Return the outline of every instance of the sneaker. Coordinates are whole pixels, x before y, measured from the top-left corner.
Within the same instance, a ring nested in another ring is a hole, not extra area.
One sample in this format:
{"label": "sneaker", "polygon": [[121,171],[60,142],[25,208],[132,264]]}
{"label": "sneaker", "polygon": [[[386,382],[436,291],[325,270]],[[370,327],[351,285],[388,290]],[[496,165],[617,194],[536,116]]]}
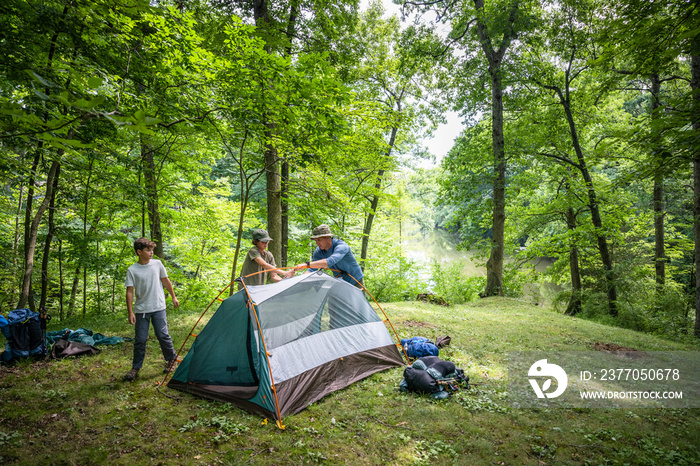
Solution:
{"label": "sneaker", "polygon": [[126,381],[131,381],[135,380],[138,377],[139,369],[131,369],[128,373],[124,375],[123,380]]}
{"label": "sneaker", "polygon": [[175,358],[169,361],[166,361],[164,371],[162,372],[167,373],[172,372],[177,368],[178,364],[178,362],[177,358]]}

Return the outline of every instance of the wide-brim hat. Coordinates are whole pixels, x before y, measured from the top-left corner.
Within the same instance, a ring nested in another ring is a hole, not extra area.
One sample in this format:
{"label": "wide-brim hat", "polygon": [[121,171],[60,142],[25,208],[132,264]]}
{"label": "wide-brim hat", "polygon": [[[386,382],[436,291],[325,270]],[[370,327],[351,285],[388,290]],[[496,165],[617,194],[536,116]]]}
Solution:
{"label": "wide-brim hat", "polygon": [[325,224],[322,224],[313,229],[311,239],[315,239],[317,238],[329,236],[333,236],[333,234],[332,234],[329,226]]}
{"label": "wide-brim hat", "polygon": [[272,241],[272,238],[270,238],[268,233],[266,230],[262,229],[257,229],[253,231],[253,239],[254,241],[258,241],[267,242]]}

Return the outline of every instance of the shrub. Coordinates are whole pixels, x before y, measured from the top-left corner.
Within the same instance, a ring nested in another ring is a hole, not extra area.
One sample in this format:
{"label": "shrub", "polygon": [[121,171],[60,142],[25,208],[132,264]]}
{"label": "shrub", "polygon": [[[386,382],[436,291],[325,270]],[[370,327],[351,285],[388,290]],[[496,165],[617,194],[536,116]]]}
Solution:
{"label": "shrub", "polygon": [[421,277],[422,270],[416,262],[401,256],[395,256],[388,260],[374,261],[370,267],[366,267],[365,285],[378,302],[405,301],[415,299],[417,294],[425,292],[428,288],[427,283]]}
{"label": "shrub", "polygon": [[432,284],[431,291],[435,294],[446,299],[450,304],[461,304],[477,299],[479,294],[485,287],[486,281],[485,277],[478,276],[464,277],[463,263],[455,262],[444,263],[434,260],[431,265],[431,280]]}

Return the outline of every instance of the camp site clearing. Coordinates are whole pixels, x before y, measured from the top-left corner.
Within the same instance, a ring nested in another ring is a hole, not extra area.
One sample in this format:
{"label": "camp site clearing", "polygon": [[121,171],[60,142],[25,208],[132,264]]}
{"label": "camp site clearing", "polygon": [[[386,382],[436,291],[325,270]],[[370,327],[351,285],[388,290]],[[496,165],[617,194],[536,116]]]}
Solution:
{"label": "camp site clearing", "polygon": [[[418,302],[385,303],[381,305],[401,338],[451,336],[451,344],[441,350],[440,357],[454,362],[470,376],[470,387],[442,401],[399,391],[403,366],[388,368],[331,393],[294,414],[282,416],[283,430],[271,418],[225,403],[164,386],[158,343],[151,338],[144,368],[135,383],[122,382],[121,377],[129,367],[132,353],[131,343],[106,348],[94,356],[26,363],[0,368],[0,462],[4,464],[362,464],[593,464],[699,464],[700,418],[699,409],[515,409],[509,403],[507,393],[507,354],[516,350],[594,351],[617,346],[648,351],[698,351],[697,345],[668,340],[561,315],[550,310],[508,298],[487,298],[473,303],[448,307]],[[177,346],[182,343],[202,312],[181,308],[169,314],[169,327]],[[131,329],[121,315],[93,321],[61,322],[62,326],[91,327],[109,335],[129,336]]]}

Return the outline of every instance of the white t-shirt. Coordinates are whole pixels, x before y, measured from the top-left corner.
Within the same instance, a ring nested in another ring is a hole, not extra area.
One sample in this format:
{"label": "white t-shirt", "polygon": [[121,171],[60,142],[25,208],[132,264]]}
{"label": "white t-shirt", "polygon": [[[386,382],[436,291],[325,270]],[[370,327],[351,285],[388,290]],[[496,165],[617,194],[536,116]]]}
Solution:
{"label": "white t-shirt", "polygon": [[125,287],[134,286],[134,291],[133,312],[141,314],[164,310],[166,309],[165,296],[161,280],[161,278],[169,277],[161,261],[156,259],[151,259],[148,264],[144,265],[137,263],[129,267],[126,274]]}

